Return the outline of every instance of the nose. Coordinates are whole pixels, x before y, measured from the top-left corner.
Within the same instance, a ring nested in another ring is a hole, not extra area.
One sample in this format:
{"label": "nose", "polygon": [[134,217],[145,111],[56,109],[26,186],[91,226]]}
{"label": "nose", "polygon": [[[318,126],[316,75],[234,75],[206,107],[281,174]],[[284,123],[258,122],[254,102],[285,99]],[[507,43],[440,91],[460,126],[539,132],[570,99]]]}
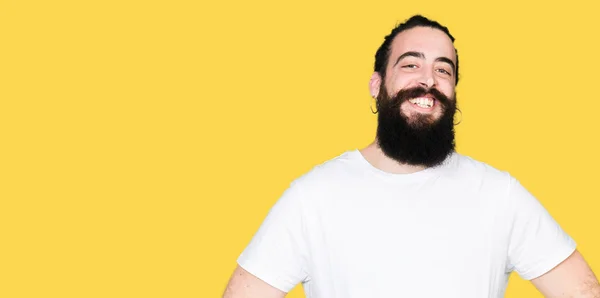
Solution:
{"label": "nose", "polygon": [[434,86],[434,82],[435,83],[433,78],[427,78],[426,80],[422,80],[420,83],[421,85],[425,87],[430,88]]}
{"label": "nose", "polygon": [[423,72],[421,76],[418,80],[419,85],[426,88],[430,88],[434,86],[435,84],[435,80],[431,71],[427,70],[423,70]]}

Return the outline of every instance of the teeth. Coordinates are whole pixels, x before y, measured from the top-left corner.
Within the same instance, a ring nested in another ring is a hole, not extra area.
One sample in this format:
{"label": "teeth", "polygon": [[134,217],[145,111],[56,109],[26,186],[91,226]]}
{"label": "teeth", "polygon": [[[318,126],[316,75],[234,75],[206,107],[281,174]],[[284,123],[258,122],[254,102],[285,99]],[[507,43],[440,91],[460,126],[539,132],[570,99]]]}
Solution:
{"label": "teeth", "polygon": [[413,98],[415,99],[410,99],[409,102],[410,102],[424,108],[429,108],[433,106],[433,99],[429,98]]}

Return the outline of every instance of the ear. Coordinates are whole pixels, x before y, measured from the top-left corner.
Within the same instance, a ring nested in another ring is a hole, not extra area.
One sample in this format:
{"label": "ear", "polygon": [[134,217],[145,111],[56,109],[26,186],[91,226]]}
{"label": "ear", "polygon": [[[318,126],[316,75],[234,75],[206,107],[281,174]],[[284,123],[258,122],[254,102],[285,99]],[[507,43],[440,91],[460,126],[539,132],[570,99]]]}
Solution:
{"label": "ear", "polygon": [[379,73],[378,72],[374,72],[371,77],[369,83],[369,88],[371,97],[375,98],[378,96],[380,89],[381,81],[381,77]]}

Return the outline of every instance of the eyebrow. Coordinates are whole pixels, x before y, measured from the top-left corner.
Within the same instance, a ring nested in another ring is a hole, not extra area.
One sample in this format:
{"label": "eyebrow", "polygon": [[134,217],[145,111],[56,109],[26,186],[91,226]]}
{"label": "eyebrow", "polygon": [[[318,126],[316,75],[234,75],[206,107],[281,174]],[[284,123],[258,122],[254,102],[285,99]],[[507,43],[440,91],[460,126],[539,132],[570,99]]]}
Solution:
{"label": "eyebrow", "polygon": [[[421,52],[412,51],[408,51],[399,56],[396,61],[394,65],[394,66],[400,62],[400,60],[401,60],[407,57],[414,57],[422,59],[426,58],[425,57],[425,55]],[[445,57],[439,57],[434,60],[436,61],[443,62],[448,64],[451,65],[453,70],[455,71],[456,69],[454,62],[449,58]]]}

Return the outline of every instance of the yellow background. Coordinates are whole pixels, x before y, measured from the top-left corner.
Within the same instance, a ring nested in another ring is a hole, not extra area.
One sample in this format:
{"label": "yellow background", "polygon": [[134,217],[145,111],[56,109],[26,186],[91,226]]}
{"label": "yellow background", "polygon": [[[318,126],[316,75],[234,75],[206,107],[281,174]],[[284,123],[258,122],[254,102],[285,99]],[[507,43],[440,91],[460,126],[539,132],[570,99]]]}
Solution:
{"label": "yellow background", "polygon": [[[457,39],[462,80],[457,89],[464,120],[457,128],[458,151],[516,175],[577,241],[592,267],[600,273],[598,158],[598,115],[600,104],[597,88],[600,71],[597,12],[591,1],[564,1],[560,4],[507,1],[486,4],[454,1],[364,1],[360,4],[314,1],[4,1],[0,7],[0,297],[220,297],[236,260],[274,202],[294,178],[344,151],[365,146],[373,139],[377,118],[369,112],[368,84],[376,49],[395,24],[418,12],[445,23]],[[530,284],[513,274],[506,297],[541,297]],[[299,286],[288,297],[304,297]]]}

